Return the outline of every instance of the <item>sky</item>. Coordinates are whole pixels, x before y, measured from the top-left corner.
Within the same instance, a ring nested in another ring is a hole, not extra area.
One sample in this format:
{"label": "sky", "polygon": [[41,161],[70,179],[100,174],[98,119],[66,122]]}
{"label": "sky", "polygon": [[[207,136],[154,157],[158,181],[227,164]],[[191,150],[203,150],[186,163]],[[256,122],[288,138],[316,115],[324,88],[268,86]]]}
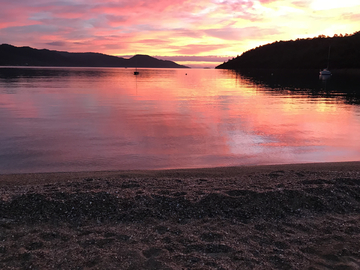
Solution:
{"label": "sky", "polygon": [[125,57],[129,57],[135,54],[146,54],[161,59],[170,60],[193,67],[213,67],[252,48],[277,41],[313,37],[320,35],[332,36],[336,34],[351,34],[360,30],[360,0],[195,0],[38,0],[34,1],[24,0],[0,0],[0,44],[5,43],[17,46],[29,46],[34,48],[78,52],[96,52]]}

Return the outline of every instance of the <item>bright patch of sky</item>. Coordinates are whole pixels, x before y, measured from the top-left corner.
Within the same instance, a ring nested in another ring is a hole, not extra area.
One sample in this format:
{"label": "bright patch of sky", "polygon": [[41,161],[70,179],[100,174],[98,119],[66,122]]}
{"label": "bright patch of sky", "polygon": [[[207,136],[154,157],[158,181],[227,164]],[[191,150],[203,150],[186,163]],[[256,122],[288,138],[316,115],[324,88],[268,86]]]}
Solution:
{"label": "bright patch of sky", "polygon": [[53,0],[25,1],[1,0],[0,17],[0,42],[20,46],[28,46],[40,49],[65,50],[73,52],[99,52],[112,55],[129,55],[137,53],[167,57],[176,56],[190,57],[227,56],[235,56],[255,47],[280,40],[287,40],[306,37],[315,37],[319,35],[350,34],[360,30],[359,22],[360,16],[360,0],[212,0],[200,0],[196,1],[184,0],[120,0],[116,1],[112,0]]}
{"label": "bright patch of sky", "polygon": [[315,10],[325,10],[343,8],[349,8],[358,6],[359,8],[360,4],[360,1],[358,0],[316,0],[311,4],[311,8]]}

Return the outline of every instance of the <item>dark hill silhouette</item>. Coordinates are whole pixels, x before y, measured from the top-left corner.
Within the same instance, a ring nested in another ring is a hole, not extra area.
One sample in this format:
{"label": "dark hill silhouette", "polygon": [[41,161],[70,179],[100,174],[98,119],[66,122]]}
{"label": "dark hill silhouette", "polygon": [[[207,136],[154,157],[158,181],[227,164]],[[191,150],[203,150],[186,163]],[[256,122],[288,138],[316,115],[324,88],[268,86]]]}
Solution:
{"label": "dark hill silhouette", "polygon": [[79,67],[137,67],[160,68],[189,68],[167,60],[161,60],[145,55],[136,55],[130,59],[126,59],[121,57],[107,55],[99,53],[73,53],[61,51],[57,51],[44,49],[40,50],[28,47],[17,47],[3,43],[0,47],[0,66],[56,66]]}
{"label": "dark hill silhouette", "polygon": [[258,68],[280,68],[303,69],[322,69],[327,67],[327,63],[329,47],[331,47],[330,62],[329,69],[360,68],[360,31],[350,35],[329,37],[321,36],[314,38],[292,40],[290,41],[280,41],[258,47],[245,52],[241,55],[218,66],[215,68],[222,69],[235,69]]}
{"label": "dark hill silhouette", "polygon": [[178,67],[188,68],[185,66],[181,66],[171,61],[167,60],[162,60],[146,55],[140,55],[138,54],[129,59],[129,62],[132,64],[128,66],[131,67],[156,67],[161,68],[159,67],[166,68],[173,68],[175,67],[174,64],[178,65]]}

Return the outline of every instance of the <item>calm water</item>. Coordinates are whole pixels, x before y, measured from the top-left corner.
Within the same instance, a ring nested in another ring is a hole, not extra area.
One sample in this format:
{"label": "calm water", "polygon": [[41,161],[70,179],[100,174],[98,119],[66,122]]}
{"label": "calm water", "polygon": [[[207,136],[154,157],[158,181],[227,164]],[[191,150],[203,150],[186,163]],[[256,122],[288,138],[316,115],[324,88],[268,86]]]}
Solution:
{"label": "calm water", "polygon": [[133,69],[99,68],[0,68],[0,173],[137,169],[182,168],[264,164],[339,161],[360,161],[360,126],[359,85],[356,76],[335,76],[323,82],[316,74],[241,74],[226,70],[174,69],[140,69],[140,76],[133,76]]}

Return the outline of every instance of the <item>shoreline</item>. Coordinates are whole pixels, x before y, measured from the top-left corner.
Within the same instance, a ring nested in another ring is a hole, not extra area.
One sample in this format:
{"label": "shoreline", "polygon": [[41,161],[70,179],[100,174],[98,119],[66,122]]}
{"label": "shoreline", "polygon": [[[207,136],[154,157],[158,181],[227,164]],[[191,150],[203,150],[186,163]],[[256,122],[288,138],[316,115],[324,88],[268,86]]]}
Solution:
{"label": "shoreline", "polygon": [[360,269],[360,251],[358,247],[360,240],[360,162],[342,162],[338,163],[317,163],[189,169],[144,171],[76,172],[0,175],[0,269],[51,269],[212,269]]}
{"label": "shoreline", "polygon": [[241,174],[249,172],[272,170],[301,170],[305,169],[310,170],[318,170],[322,171],[331,170],[359,170],[360,166],[360,161],[345,161],[343,162],[320,162],[300,163],[278,164],[254,165],[225,166],[215,167],[190,168],[142,170],[110,170],[88,171],[66,171],[54,172],[8,173],[0,174],[0,186],[5,183],[12,180],[19,181],[23,180],[28,181],[41,181],[54,179],[53,180],[59,179],[88,177],[92,175],[97,176],[105,175],[114,176],[118,175],[121,176],[171,176],[172,174],[188,176],[192,174],[197,175],[201,174],[209,176],[223,176],[227,175],[231,176],[235,174]]}

